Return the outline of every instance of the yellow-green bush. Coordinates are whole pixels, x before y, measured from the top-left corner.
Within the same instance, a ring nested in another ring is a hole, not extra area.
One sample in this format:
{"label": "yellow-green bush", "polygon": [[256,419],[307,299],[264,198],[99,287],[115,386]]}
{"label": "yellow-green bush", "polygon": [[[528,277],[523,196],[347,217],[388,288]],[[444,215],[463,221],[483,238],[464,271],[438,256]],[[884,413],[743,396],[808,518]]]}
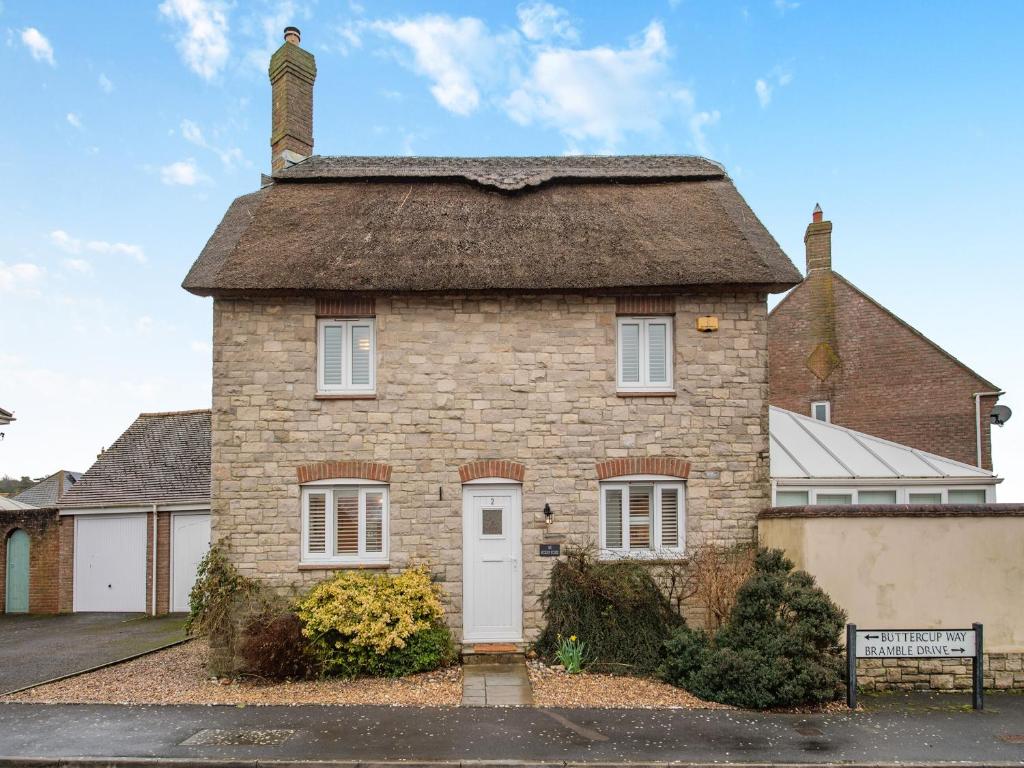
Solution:
{"label": "yellow-green bush", "polygon": [[443,622],[443,611],[438,588],[432,583],[426,566],[416,566],[395,575],[345,571],[317,586],[298,605],[298,615],[303,625],[303,635],[308,638],[326,673],[350,677],[365,674],[396,676],[433,669],[449,661],[454,653],[451,637]]}

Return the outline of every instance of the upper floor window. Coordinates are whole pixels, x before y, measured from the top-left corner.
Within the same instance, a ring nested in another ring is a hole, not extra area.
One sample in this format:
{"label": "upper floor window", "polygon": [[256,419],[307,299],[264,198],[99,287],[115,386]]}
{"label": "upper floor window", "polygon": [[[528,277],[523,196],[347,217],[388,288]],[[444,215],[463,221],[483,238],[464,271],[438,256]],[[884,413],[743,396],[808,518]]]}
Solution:
{"label": "upper floor window", "polygon": [[617,325],[618,348],[617,379],[618,389],[622,391],[665,391],[673,389],[672,366],[673,350],[671,317],[619,317]]}
{"label": "upper floor window", "polygon": [[372,394],[375,390],[375,322],[372,318],[347,320],[318,319],[318,392],[330,394],[335,393]]}
{"label": "upper floor window", "polygon": [[830,401],[816,401],[811,403],[811,414],[814,419],[828,423],[830,423],[831,419]]}
{"label": "upper floor window", "polygon": [[609,555],[650,557],[662,554],[677,556],[685,549],[685,499],[683,483],[646,480],[606,483],[601,486],[600,534],[602,551]]}
{"label": "upper floor window", "polygon": [[388,486],[383,484],[366,485],[310,485],[302,488],[302,563],[386,563],[388,556]]}

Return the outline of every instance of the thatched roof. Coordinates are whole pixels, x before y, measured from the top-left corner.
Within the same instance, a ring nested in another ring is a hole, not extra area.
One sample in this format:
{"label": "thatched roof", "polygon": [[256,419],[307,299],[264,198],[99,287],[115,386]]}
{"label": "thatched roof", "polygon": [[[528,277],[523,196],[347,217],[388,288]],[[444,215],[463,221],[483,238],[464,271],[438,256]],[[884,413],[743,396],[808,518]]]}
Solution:
{"label": "thatched roof", "polygon": [[447,292],[472,290],[571,291],[698,286],[756,286],[769,291],[784,290],[800,281],[800,274],[747,205],[721,167],[700,157],[406,158],[314,157],[275,174],[272,184],[234,201],[183,283],[186,289],[199,295],[323,291]]}

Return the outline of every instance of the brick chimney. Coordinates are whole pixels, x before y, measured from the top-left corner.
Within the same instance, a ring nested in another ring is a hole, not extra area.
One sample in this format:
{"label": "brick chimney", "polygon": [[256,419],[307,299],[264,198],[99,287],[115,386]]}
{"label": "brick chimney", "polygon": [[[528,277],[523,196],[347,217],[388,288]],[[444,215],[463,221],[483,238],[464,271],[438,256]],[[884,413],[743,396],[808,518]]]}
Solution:
{"label": "brick chimney", "polygon": [[831,242],[832,222],[823,220],[823,213],[820,205],[816,204],[812,216],[812,221],[808,226],[805,233],[804,240],[806,251],[806,271],[808,276],[815,270],[831,270]]}
{"label": "brick chimney", "polygon": [[272,56],[269,67],[269,76],[272,88],[272,133],[270,141],[272,153],[272,171],[277,171],[296,163],[312,154],[313,145],[312,124],[313,100],[313,87],[316,76],[315,56],[299,47],[301,36],[299,28],[289,26],[284,29],[284,43]]}

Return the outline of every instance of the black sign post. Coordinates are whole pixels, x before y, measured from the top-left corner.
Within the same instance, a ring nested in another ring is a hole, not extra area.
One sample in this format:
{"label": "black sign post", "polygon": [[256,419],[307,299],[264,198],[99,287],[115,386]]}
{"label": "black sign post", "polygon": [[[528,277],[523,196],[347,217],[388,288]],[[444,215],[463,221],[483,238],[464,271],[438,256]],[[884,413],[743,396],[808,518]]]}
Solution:
{"label": "black sign post", "polygon": [[902,659],[967,658],[972,659],[972,706],[976,711],[984,708],[984,674],[983,625],[975,622],[970,629],[953,629],[949,630],[931,629],[881,629],[859,630],[853,623],[847,624],[846,643],[847,665],[847,704],[852,709],[856,709],[857,695],[857,678],[856,665],[859,658],[883,659],[892,658]]}

